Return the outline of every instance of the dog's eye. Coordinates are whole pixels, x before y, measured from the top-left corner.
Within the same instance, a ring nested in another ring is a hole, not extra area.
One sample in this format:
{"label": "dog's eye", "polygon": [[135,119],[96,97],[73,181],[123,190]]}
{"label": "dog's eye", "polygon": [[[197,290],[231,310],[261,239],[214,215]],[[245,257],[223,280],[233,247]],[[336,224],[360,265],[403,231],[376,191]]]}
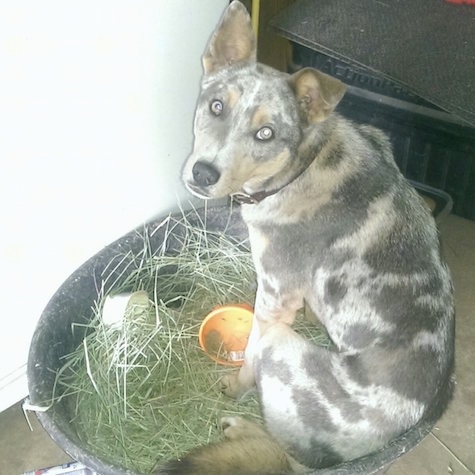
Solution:
{"label": "dog's eye", "polygon": [[223,109],[223,103],[219,100],[216,99],[211,102],[210,107],[211,112],[215,115],[218,116],[222,113]]}
{"label": "dog's eye", "polygon": [[263,127],[257,131],[256,136],[257,139],[262,141],[266,141],[272,138],[274,134],[274,132],[272,128],[268,126]]}

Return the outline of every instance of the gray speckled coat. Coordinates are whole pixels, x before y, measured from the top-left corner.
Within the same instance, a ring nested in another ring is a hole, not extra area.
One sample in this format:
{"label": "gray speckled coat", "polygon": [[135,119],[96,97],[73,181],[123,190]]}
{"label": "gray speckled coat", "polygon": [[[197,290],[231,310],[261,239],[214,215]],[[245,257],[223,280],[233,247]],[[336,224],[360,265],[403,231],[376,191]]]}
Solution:
{"label": "gray speckled coat", "polygon": [[[326,466],[372,452],[425,417],[438,418],[451,397],[454,354],[454,308],[450,274],[441,257],[438,234],[435,223],[424,203],[396,168],[388,139],[376,128],[351,123],[332,111],[345,92],[342,83],[317,71],[305,69],[291,77],[255,62],[255,46],[248,16],[239,2],[232,2],[209,44],[204,57],[205,73],[196,113],[194,149],[183,169],[184,182],[193,193],[205,199],[243,193],[257,203],[242,205],[242,216],[247,223],[258,280],[254,322],[244,365],[238,374],[223,380],[225,392],[239,397],[256,383],[267,430],[291,458],[308,467]],[[290,325],[305,300],[325,327],[334,345],[329,348],[316,347],[295,333]]]}

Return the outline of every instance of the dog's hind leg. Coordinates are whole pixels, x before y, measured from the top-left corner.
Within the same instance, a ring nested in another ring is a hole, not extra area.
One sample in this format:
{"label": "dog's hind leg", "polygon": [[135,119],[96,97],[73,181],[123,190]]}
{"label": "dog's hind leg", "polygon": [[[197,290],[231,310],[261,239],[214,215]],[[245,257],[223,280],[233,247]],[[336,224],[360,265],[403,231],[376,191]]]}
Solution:
{"label": "dog's hind leg", "polygon": [[[314,345],[283,323],[276,323],[267,329],[261,337],[254,361],[255,377],[267,430],[279,441],[286,451],[306,466],[315,467],[325,467],[366,454],[381,447],[389,440],[405,430],[417,421],[422,414],[424,403],[416,398],[400,393],[396,388],[392,387],[385,374],[379,380],[369,381],[376,371],[394,373],[398,358],[397,351],[374,349],[359,355],[350,354]],[[385,360],[391,361],[387,366]]]}

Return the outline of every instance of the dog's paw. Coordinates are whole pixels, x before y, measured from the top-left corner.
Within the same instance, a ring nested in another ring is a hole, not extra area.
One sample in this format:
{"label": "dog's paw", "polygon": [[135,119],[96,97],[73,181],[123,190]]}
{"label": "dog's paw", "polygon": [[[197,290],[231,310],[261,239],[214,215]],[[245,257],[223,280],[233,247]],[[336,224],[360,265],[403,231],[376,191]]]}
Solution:
{"label": "dog's paw", "polygon": [[240,398],[244,394],[245,390],[242,389],[239,380],[239,372],[236,372],[225,375],[221,378],[220,383],[221,391],[227,396],[236,399]]}
{"label": "dog's paw", "polygon": [[252,428],[253,424],[241,417],[223,417],[220,422],[224,435],[227,439],[236,439],[243,438],[248,434],[252,433]]}
{"label": "dog's paw", "polygon": [[227,439],[237,439],[253,437],[257,437],[265,434],[262,427],[256,423],[248,420],[241,417],[223,417],[220,421],[221,425],[224,435]]}
{"label": "dog's paw", "polygon": [[236,439],[241,437],[242,432],[241,427],[244,419],[240,417],[222,417],[220,421],[221,427],[223,431],[224,435],[227,439]]}

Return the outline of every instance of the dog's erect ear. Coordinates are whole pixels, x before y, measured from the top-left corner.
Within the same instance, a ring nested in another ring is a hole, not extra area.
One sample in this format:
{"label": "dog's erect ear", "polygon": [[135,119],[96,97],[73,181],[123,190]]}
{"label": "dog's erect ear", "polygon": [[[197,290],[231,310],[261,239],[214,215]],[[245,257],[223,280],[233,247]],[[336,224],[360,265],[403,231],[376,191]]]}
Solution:
{"label": "dog's erect ear", "polygon": [[335,108],[342,98],[346,90],[346,86],[341,81],[326,74],[311,68],[305,68],[290,76],[290,83],[295,92],[299,104],[301,116],[306,119],[308,123],[315,123],[324,121]]}
{"label": "dog's erect ear", "polygon": [[208,44],[202,59],[205,73],[209,74],[232,64],[243,62],[251,62],[256,60],[256,40],[252,25],[250,16],[244,5],[240,2],[235,0],[228,6]]}

